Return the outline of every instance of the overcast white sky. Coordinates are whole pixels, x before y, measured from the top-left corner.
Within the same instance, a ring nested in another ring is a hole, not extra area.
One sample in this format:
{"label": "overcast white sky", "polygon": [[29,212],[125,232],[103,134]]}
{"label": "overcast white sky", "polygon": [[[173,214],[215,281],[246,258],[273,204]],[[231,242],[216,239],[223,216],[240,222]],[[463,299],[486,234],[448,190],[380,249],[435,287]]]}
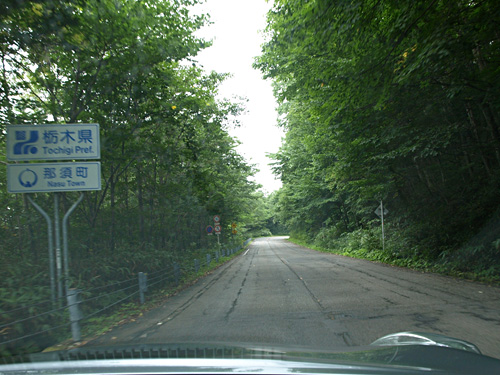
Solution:
{"label": "overcast white sky", "polygon": [[272,93],[271,82],[263,80],[260,72],[252,68],[254,57],[260,54],[260,46],[263,42],[263,35],[259,32],[265,28],[265,15],[272,5],[264,0],[207,0],[206,3],[196,8],[196,13],[202,12],[210,14],[213,24],[197,33],[207,39],[213,39],[213,46],[201,52],[197,59],[208,71],[214,70],[221,73],[230,73],[234,75],[221,86],[220,95],[227,98],[243,96],[249,100],[247,104],[247,113],[239,118],[242,126],[229,132],[243,143],[237,149],[250,163],[255,164],[260,171],[254,179],[263,186],[263,190],[269,193],[280,188],[281,182],[275,179],[268,164],[272,161],[266,157],[266,153],[273,153],[278,151],[284,133],[276,125],[277,120],[276,103]]}

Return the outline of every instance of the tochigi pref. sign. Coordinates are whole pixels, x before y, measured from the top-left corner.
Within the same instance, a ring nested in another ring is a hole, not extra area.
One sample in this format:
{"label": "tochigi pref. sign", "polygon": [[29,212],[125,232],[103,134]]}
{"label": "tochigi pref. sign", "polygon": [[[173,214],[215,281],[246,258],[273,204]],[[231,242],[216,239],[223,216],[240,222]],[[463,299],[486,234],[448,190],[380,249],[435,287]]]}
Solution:
{"label": "tochigi pref. sign", "polygon": [[51,124],[47,125],[7,125],[7,160],[18,161],[51,160],[67,160],[100,159],[100,149],[99,124]]}

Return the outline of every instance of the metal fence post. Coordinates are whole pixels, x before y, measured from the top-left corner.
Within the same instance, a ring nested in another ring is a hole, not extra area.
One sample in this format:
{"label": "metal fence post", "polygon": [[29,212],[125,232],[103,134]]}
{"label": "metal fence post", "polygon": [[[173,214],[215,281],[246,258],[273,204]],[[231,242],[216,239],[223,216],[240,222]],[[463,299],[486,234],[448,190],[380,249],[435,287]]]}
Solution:
{"label": "metal fence post", "polygon": [[143,304],[145,303],[144,293],[147,292],[147,274],[143,273],[144,272],[140,272],[138,273],[139,291],[140,303]]}
{"label": "metal fence post", "polygon": [[67,300],[70,317],[72,337],[74,342],[77,342],[81,340],[81,334],[80,325],[79,321],[83,318],[80,307],[81,300],[80,299],[80,289],[69,289],[67,295]]}
{"label": "metal fence post", "polygon": [[217,264],[219,261],[219,253],[217,250],[215,253],[215,257]]}
{"label": "metal fence post", "polygon": [[209,266],[211,262],[211,256],[210,254],[206,254],[207,264],[207,266]]}

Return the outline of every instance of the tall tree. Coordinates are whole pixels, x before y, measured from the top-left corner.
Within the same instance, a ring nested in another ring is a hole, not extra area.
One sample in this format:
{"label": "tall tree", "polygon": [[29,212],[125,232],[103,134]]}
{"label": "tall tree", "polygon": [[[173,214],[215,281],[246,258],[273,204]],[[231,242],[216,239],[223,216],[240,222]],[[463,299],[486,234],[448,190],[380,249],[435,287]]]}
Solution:
{"label": "tall tree", "polygon": [[[285,146],[277,155],[278,171],[284,179],[283,203],[300,192],[304,202],[314,202],[317,195],[313,186],[326,186],[330,193],[322,198],[331,214],[325,219],[314,206],[300,205],[302,212],[291,210],[286,214],[298,222],[306,209],[310,217],[316,215],[323,225],[334,225],[347,231],[366,225],[373,217],[373,208],[381,198],[388,202],[393,220],[408,229],[410,238],[433,255],[439,254],[439,246],[455,244],[470,235],[495,210],[499,201],[496,193],[500,166],[498,157],[499,93],[497,20],[500,13],[500,6],[494,1],[478,2],[348,1],[344,2],[277,0],[268,15],[268,40],[255,64],[266,76],[274,80],[276,96],[280,103],[288,132]],[[313,237],[318,233],[317,223],[305,223],[305,231]],[[300,168],[287,179],[286,174],[302,161],[306,161],[307,168]]]}
{"label": "tall tree", "polygon": [[[235,151],[236,143],[228,134],[231,118],[240,112],[241,104],[216,99],[218,87],[227,75],[214,72],[206,73],[196,65],[195,55],[211,44],[193,35],[207,20],[207,16],[192,16],[189,8],[198,1],[72,0],[35,0],[22,2],[10,1],[2,3],[0,42],[1,63],[0,114],[2,124],[39,123],[99,123],[101,132],[102,191],[88,192],[72,218],[72,270],[81,276],[100,268],[94,264],[87,270],[92,254],[98,253],[104,257],[127,253],[132,247],[141,250],[132,256],[122,256],[125,265],[153,250],[173,254],[186,249],[210,245],[204,230],[212,215],[221,214],[229,220],[245,215],[257,186],[247,180],[254,170]],[[5,188],[0,195],[3,206],[2,238],[9,238],[0,248],[3,255],[16,242],[18,250],[12,256],[22,256],[30,245],[43,246],[45,232],[36,230],[32,222],[36,216],[19,196],[8,195]],[[51,205],[47,194],[37,194],[37,201],[43,206]],[[72,196],[69,192],[63,199],[63,205],[71,204]],[[0,184],[5,187],[5,173],[1,173]],[[27,231],[18,237],[15,227]],[[224,238],[229,239],[231,234],[224,231]],[[4,151],[1,162],[6,163]],[[34,249],[33,254],[44,254]]]}

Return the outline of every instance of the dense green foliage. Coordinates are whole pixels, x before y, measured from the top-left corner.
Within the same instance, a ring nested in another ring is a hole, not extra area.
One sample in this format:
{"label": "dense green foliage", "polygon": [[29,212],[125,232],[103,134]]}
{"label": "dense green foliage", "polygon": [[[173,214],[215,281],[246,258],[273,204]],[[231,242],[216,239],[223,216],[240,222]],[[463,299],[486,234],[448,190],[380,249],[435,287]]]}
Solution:
{"label": "dense green foliage", "polygon": [[[255,65],[274,82],[275,95],[279,102],[281,124],[287,131],[286,140],[275,158],[275,171],[282,179],[283,187],[278,194],[277,216],[290,228],[292,236],[333,248],[358,240],[356,246],[381,253],[380,222],[373,212],[382,201],[389,212],[386,218],[388,245],[382,258],[424,259],[430,261],[461,257],[463,266],[499,272],[500,255],[494,242],[500,237],[498,226],[491,225],[488,233],[481,232],[481,238],[474,238],[495,214],[499,205],[500,161],[500,36],[499,32],[500,2],[492,0],[477,1],[377,1],[277,0],[268,15],[267,40]],[[476,251],[454,250],[468,242]],[[361,244],[364,237],[373,239]]]}
{"label": "dense green foliage", "polygon": [[[188,10],[197,0],[156,1],[116,0],[9,0],[1,2],[0,11],[0,160],[5,166],[5,124],[84,123],[100,123],[102,178],[102,191],[86,192],[83,200],[71,217],[70,238],[70,269],[71,285],[83,288],[93,287],[132,277],[139,271],[150,272],[171,265],[173,260],[192,259],[192,252],[218,247],[217,236],[207,236],[206,225],[213,224],[212,215],[221,215],[223,228],[220,240],[223,246],[242,242],[265,226],[255,223],[254,205],[263,204],[256,185],[248,179],[255,172],[235,150],[237,142],[228,135],[229,126],[237,126],[236,116],[242,108],[240,103],[216,99],[218,86],[226,76],[217,72],[206,73],[196,65],[196,54],[211,44],[193,35],[207,20],[207,16],[192,16]],[[0,170],[0,255],[2,262],[0,269],[0,313],[21,306],[50,298],[46,222],[22,195],[7,194],[5,167]],[[35,193],[32,198],[50,214],[53,209],[53,195]],[[61,193],[61,218],[80,193]],[[25,326],[5,327],[0,334],[7,336],[31,331]],[[2,323],[16,318],[15,314],[3,316]],[[232,222],[237,223],[237,234],[230,233]]]}

